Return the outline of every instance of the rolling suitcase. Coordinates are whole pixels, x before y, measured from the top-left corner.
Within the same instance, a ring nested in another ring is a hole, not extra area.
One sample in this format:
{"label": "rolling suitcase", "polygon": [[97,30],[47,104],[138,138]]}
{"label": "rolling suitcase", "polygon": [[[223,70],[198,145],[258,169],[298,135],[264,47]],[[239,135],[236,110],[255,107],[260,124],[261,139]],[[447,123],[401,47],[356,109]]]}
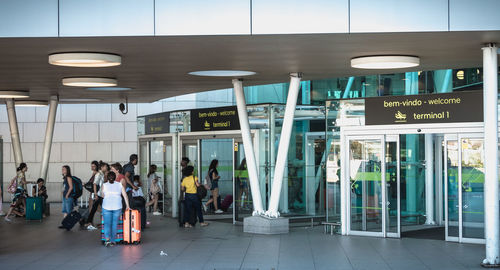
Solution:
{"label": "rolling suitcase", "polygon": [[123,227],[123,239],[124,243],[133,244],[139,244],[141,240],[141,218],[140,211],[138,210],[126,210],[124,214]]}
{"label": "rolling suitcase", "polygon": [[77,211],[73,211],[65,217],[62,222],[62,226],[67,230],[69,231],[70,230],[74,227],[76,223],[78,223],[81,219],[82,218],[79,212]]}
{"label": "rolling suitcase", "polygon": [[[121,214],[119,217],[119,220],[117,228],[117,234],[115,240],[115,242],[119,243],[123,242],[123,217]],[[104,244],[106,240],[104,233],[104,219],[102,215],[101,216],[101,240],[102,244]]]}
{"label": "rolling suitcase", "polygon": [[42,205],[42,198],[40,197],[29,197],[27,198],[26,199],[26,210],[25,212],[26,220],[37,220],[41,221],[43,212]]}
{"label": "rolling suitcase", "polygon": [[[25,214],[26,220],[37,220],[41,221],[43,217],[42,198],[40,197],[36,197],[32,196],[38,194],[38,185],[29,184],[28,187],[28,192],[30,197],[26,197],[26,205]],[[36,194],[33,194],[33,189],[36,185]]]}
{"label": "rolling suitcase", "polygon": [[220,205],[220,207],[223,211],[227,211],[233,202],[233,196],[231,195],[226,195],[224,199]]}

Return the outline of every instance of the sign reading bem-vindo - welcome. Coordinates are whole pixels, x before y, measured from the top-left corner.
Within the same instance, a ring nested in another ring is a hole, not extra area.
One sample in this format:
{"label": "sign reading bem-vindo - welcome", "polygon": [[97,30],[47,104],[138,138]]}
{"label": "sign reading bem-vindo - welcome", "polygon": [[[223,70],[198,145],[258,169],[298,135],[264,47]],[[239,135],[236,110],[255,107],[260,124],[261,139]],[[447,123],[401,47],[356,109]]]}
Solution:
{"label": "sign reading bem-vindo - welcome", "polygon": [[432,123],[474,122],[483,122],[483,98],[482,91],[465,91],[451,93],[402,96],[392,96],[368,98],[365,99],[365,125],[409,124]]}
{"label": "sign reading bem-vindo - welcome", "polygon": [[206,131],[229,130],[239,130],[240,128],[237,109],[234,105],[229,107],[223,107],[204,109],[191,110],[190,121],[191,119],[191,131]]}
{"label": "sign reading bem-vindo - welcome", "polygon": [[149,115],[145,116],[145,134],[152,134],[169,133],[170,123],[170,114],[167,112],[163,112],[165,113],[161,113]]}

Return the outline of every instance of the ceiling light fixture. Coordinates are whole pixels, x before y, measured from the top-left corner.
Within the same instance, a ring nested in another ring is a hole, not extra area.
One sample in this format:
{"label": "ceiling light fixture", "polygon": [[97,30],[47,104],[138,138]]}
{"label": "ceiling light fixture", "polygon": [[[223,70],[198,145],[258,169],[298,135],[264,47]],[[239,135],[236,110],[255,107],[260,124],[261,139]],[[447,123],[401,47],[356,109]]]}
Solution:
{"label": "ceiling light fixture", "polygon": [[73,67],[108,67],[121,65],[121,56],[115,54],[101,53],[85,53],[82,52],[78,53],[57,53],[49,55],[48,63],[53,65]]}
{"label": "ceiling light fixture", "polygon": [[47,101],[31,100],[27,100],[25,101],[17,101],[15,102],[15,106],[30,107],[41,107],[49,105]]}
{"label": "ceiling light fixture", "polygon": [[395,69],[415,67],[420,65],[420,58],[413,56],[406,56],[389,55],[385,56],[370,56],[351,58],[351,67],[355,68],[364,69]]}
{"label": "ceiling light fixture", "polygon": [[29,92],[27,91],[0,91],[0,98],[29,98]]}
{"label": "ceiling light fixture", "polygon": [[94,91],[125,91],[132,90],[132,88],[126,87],[90,87],[92,88],[87,88],[87,90]]}
{"label": "ceiling light fixture", "polygon": [[255,75],[257,73],[252,71],[232,70],[207,70],[205,71],[195,71],[187,73],[190,75],[200,76],[217,77],[239,77]]}
{"label": "ceiling light fixture", "polygon": [[80,87],[113,87],[117,85],[117,80],[113,78],[88,77],[73,77],[71,78],[63,78],[61,83],[65,86]]}

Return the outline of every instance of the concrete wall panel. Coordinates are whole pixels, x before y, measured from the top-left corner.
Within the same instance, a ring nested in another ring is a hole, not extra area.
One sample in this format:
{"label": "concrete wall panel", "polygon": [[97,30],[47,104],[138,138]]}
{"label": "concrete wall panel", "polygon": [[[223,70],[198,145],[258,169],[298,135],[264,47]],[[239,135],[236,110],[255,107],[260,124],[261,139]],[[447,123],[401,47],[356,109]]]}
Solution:
{"label": "concrete wall panel", "polygon": [[98,142],[99,140],[99,124],[97,123],[75,123],[74,126],[74,138],[75,142]]}

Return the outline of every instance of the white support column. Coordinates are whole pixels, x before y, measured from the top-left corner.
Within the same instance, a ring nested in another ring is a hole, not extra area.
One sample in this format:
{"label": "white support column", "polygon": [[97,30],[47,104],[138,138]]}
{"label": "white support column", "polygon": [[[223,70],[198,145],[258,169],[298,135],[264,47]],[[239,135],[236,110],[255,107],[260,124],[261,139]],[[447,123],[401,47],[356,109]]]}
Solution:
{"label": "white support column", "polygon": [[278,208],[283,179],[284,172],[287,160],[288,151],[291,134],[293,125],[294,117],[299,89],[300,89],[301,73],[292,73],[290,76],[290,85],[286,105],[282,128],[278,149],[275,171],[268,211],[266,211],[266,216],[274,218],[280,217],[279,216]]}
{"label": "white support column", "polygon": [[47,122],[44,143],[42,155],[42,159],[40,173],[40,177],[46,181],[47,181],[47,176],[48,168],[50,157],[52,142],[54,129],[57,110],[58,104],[58,97],[53,95],[50,99],[49,109]]}
{"label": "white support column", "polygon": [[9,125],[13,150],[14,160],[15,158],[16,169],[19,165],[19,164],[23,162],[22,152],[18,127],[17,118],[15,110],[15,103],[14,99],[8,99],[7,98],[6,103],[8,118]]}
{"label": "white support column", "polygon": [[425,185],[426,207],[426,225],[435,225],[434,212],[434,152],[433,141],[434,137],[433,134],[425,134],[425,154],[426,164],[425,171]]}
{"label": "white support column", "polygon": [[484,168],[485,172],[484,183],[484,216],[486,248],[486,257],[483,261],[483,265],[492,266],[500,266],[499,251],[499,204],[498,159],[498,62],[497,47],[493,44],[489,44],[483,48],[483,77],[484,97],[483,101],[484,125]]}
{"label": "white support column", "polygon": [[232,81],[236,100],[238,113],[244,148],[245,155],[249,177],[250,187],[251,191],[254,210],[252,215],[260,215],[264,213],[261,196],[259,184],[258,172],[257,167],[251,134],[245,97],[242,84],[242,80],[238,79],[233,79]]}
{"label": "white support column", "polygon": [[172,161],[171,165],[172,171],[172,190],[171,188],[172,194],[172,218],[176,218],[178,214],[178,205],[180,190],[179,191],[180,184],[178,174],[178,170],[179,172],[178,166],[179,162],[177,161],[178,159],[178,133],[174,133],[176,134],[172,137],[172,158],[171,156]]}

